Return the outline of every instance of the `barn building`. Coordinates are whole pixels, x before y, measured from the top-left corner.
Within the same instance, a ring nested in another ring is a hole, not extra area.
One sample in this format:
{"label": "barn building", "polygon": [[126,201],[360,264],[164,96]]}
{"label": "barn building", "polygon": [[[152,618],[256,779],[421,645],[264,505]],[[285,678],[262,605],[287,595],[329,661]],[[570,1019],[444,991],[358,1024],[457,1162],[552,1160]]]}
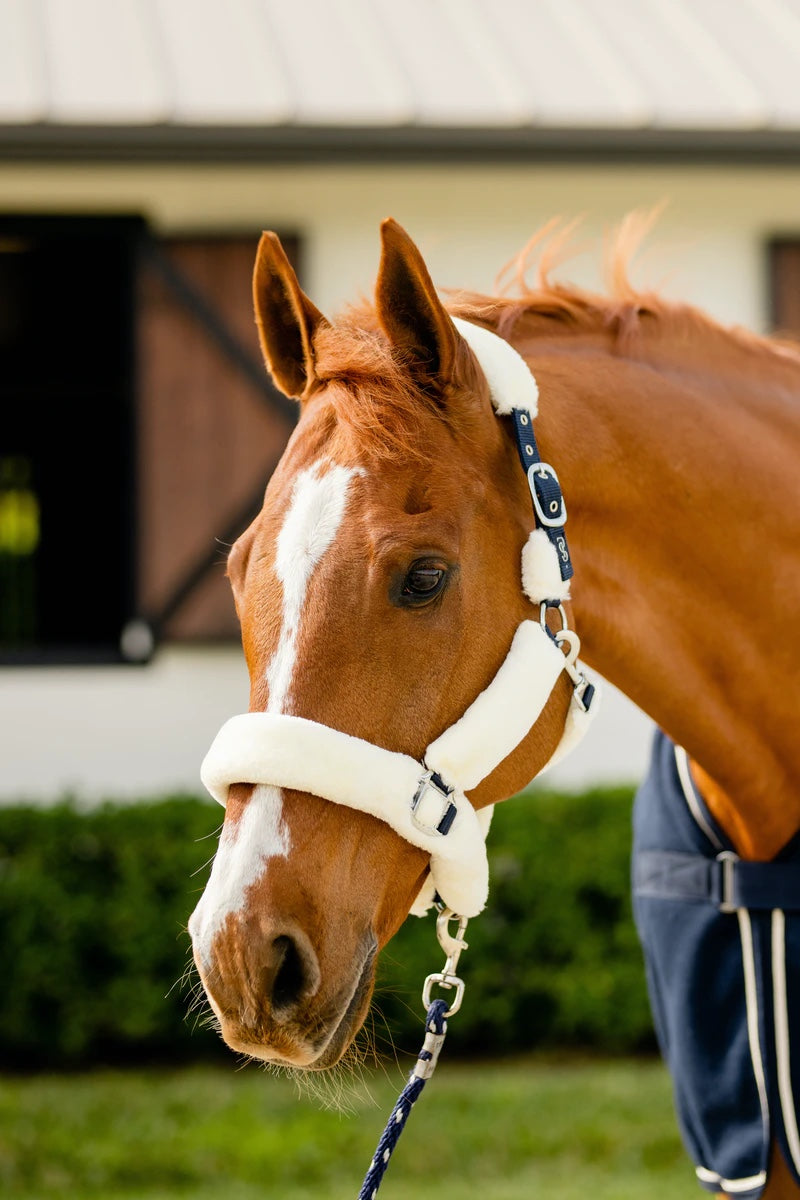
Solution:
{"label": "barn building", "polygon": [[[603,236],[630,211],[664,205],[649,248],[634,265],[634,281],[696,304],[724,323],[800,332],[800,0],[613,0],[503,0],[336,0],[225,0],[0,0],[0,681],[0,803],[62,796],[133,798],[174,789],[199,790],[199,761],[224,718],[247,708],[248,686],[224,564],[225,550],[252,517],[295,420],[294,408],[272,389],[260,363],[249,296],[254,252],[262,228],[279,231],[315,304],[330,313],[371,290],[378,261],[378,222],[393,215],[421,246],[437,284],[492,291],[500,269],[552,218],[583,218],[564,277],[601,289]],[[649,746],[651,722],[611,687],[591,737],[551,777],[564,786],[640,777]]]}

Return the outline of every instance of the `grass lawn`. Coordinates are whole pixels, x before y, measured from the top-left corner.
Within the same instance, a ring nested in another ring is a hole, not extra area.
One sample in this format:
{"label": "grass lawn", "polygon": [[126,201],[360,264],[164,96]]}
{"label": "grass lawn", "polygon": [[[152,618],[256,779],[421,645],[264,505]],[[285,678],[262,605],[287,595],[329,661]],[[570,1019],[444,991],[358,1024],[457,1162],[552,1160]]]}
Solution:
{"label": "grass lawn", "polygon": [[[274,1077],[256,1067],[195,1067],[171,1071],[135,1070],[24,1078],[0,1077],[0,1194],[7,1200],[178,1200],[254,1200],[258,1198],[355,1200],[382,1129],[407,1072],[405,1064],[367,1075],[344,1113],[326,1109],[319,1098],[299,1095],[295,1083]],[[441,1063],[411,1116],[379,1193],[380,1200],[463,1200],[479,1191],[481,1200],[677,1200],[701,1194],[677,1135],[667,1075],[660,1062],[559,1062],[537,1058],[505,1064]]]}

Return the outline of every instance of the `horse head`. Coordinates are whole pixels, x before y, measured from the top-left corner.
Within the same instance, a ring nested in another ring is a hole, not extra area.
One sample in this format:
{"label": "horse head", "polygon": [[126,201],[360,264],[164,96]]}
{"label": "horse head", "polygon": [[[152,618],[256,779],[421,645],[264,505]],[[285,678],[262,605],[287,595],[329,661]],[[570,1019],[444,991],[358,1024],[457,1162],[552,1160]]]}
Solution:
{"label": "horse head", "polygon": [[[231,549],[228,567],[250,679],[250,711],[231,734],[239,756],[220,785],[226,816],[208,885],[189,923],[195,960],[225,1041],[236,1051],[280,1064],[321,1069],[338,1061],[364,1021],[371,997],[377,955],[410,912],[431,903],[431,847],[436,828],[408,838],[384,818],[376,797],[388,777],[417,765],[498,678],[520,627],[544,629],[538,604],[522,588],[520,563],[535,521],[509,418],[497,419],[485,370],[437,293],[418,248],[396,221],[386,220],[373,305],[355,306],[330,323],[304,294],[276,236],[262,235],[254,271],[255,316],[266,365],[279,389],[300,402],[300,419],[266,490],[262,511]],[[517,792],[537,774],[559,743],[575,688],[557,667],[531,724],[462,786],[468,802],[456,815],[463,826],[479,811]],[[472,720],[467,741],[499,737],[514,714],[503,709]],[[259,720],[273,737],[271,755],[291,763],[260,774]],[[433,794],[440,815],[448,797]],[[306,772],[327,782],[314,789]]]}

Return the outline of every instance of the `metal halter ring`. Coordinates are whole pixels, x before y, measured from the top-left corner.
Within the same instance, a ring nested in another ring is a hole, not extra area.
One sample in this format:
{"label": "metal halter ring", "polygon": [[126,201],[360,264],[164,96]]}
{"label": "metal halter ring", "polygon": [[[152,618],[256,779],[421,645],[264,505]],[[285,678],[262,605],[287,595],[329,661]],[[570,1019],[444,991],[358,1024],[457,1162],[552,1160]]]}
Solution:
{"label": "metal halter ring", "polygon": [[[546,632],[550,632],[547,622],[547,615],[549,611],[556,611],[559,615],[561,619],[561,632],[568,631],[569,627],[568,617],[563,605],[560,601],[556,602],[552,602],[545,600],[540,602],[540,625]],[[557,640],[559,634],[555,634]]]}

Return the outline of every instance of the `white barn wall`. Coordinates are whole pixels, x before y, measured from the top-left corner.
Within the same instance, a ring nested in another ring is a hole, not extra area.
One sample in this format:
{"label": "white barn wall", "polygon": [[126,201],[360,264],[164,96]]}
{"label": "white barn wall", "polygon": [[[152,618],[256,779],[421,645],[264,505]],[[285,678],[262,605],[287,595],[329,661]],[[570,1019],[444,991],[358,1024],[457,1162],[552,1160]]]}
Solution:
{"label": "white barn wall", "polygon": [[[588,251],[568,263],[562,273],[578,283],[601,287],[600,249],[603,233],[631,209],[668,202],[647,252],[634,264],[633,281],[700,305],[719,320],[764,331],[768,322],[766,238],[800,232],[800,170],[781,168],[470,166],[246,167],[85,166],[77,167],[0,165],[0,208],[10,211],[140,212],[162,233],[277,228],[298,232],[304,238],[305,286],[317,304],[330,313],[372,288],[378,259],[378,223],[389,214],[404,224],[423,250],[437,284],[491,290],[498,271],[552,215],[586,215],[578,240]],[[199,790],[199,762],[222,720],[247,707],[247,679],[239,649],[168,648],[148,667],[0,669],[0,803],[24,798],[46,802],[69,790],[91,801],[104,796],[133,799],[172,788]],[[652,725],[646,717],[608,686],[604,707],[585,743],[549,777],[552,783],[571,787],[599,781],[636,780],[644,769]]]}
{"label": "white barn wall", "polygon": [[587,215],[579,240],[590,245],[589,252],[568,265],[568,275],[577,282],[600,282],[591,243],[629,210],[668,201],[651,251],[634,277],[641,282],[664,283],[665,294],[694,301],[722,320],[762,327],[765,321],[765,281],[762,258],[763,239],[776,233],[795,233],[800,226],[800,168],[471,166],[421,167],[393,166],[332,167],[85,166],[68,168],[0,164],[0,207],[13,211],[141,212],[162,232],[234,230],[276,226],[298,231],[306,238],[306,286],[318,304],[332,312],[360,291],[371,292],[378,256],[378,223],[389,214],[402,222],[423,249],[438,285],[491,288],[497,271],[552,215]]}

